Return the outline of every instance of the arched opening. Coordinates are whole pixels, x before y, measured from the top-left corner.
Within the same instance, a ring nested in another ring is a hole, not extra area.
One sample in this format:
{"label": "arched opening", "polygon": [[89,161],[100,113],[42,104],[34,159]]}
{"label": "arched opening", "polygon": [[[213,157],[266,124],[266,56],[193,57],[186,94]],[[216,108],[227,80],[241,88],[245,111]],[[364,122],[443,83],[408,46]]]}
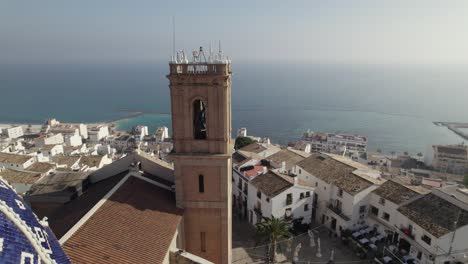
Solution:
{"label": "arched opening", "polygon": [[203,140],[207,138],[206,123],[206,106],[204,102],[200,100],[195,100],[193,106],[193,125],[194,139]]}

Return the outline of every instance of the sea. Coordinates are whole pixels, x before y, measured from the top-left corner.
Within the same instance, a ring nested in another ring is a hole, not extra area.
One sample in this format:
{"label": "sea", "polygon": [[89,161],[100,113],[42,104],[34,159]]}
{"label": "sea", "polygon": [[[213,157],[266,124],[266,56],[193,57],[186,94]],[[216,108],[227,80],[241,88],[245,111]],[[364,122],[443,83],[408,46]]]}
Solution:
{"label": "sea", "polygon": [[[233,61],[232,101],[233,137],[239,127],[246,127],[249,135],[268,137],[274,142],[284,144],[298,140],[305,131],[334,132],[364,135],[368,137],[370,150],[381,150],[386,153],[397,152],[424,153],[431,144],[448,144],[463,143],[462,139],[446,128],[434,125],[433,121],[468,122],[468,66],[452,65],[363,65],[341,64],[285,63],[237,63]],[[41,123],[50,116],[65,122],[98,122],[121,119],[116,122],[121,129],[128,130],[137,125],[148,125],[153,132],[157,126],[171,127],[169,90],[167,77],[168,64],[104,64],[94,65],[72,64],[35,65],[0,65],[0,123]],[[141,115],[125,118],[134,111],[145,112]]]}

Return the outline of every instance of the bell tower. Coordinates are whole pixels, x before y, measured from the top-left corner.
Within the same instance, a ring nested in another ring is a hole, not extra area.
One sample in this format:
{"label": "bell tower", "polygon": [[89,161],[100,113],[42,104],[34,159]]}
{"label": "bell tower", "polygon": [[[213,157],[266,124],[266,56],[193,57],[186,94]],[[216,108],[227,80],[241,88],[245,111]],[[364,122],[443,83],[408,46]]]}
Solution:
{"label": "bell tower", "polygon": [[171,105],[174,146],[174,150],[171,156],[174,163],[174,168],[177,206],[184,209],[183,237],[185,250],[215,263],[231,263],[232,188],[232,168],[231,157],[232,153],[231,126],[231,65],[230,60],[224,58],[221,49],[216,55],[211,52],[206,57],[201,46],[199,50],[193,51],[193,60],[189,62],[185,53],[181,52],[169,62],[170,73],[167,77],[170,82]]}

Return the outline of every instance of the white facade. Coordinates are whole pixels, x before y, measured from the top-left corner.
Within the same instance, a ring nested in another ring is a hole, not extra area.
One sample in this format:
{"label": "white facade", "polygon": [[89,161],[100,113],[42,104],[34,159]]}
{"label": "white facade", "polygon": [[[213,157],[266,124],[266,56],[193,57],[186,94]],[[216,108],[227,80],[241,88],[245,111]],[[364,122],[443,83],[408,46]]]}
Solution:
{"label": "white facade", "polygon": [[247,128],[239,128],[237,132],[237,137],[247,137]]}
{"label": "white facade", "polygon": [[82,145],[82,137],[80,135],[76,134],[73,135],[65,137],[65,143],[67,146],[71,146],[74,147]]}
{"label": "white facade", "polygon": [[62,144],[64,143],[64,139],[62,134],[58,134],[47,136],[42,136],[35,139],[34,142],[36,147],[41,147],[45,145],[53,145]]}
{"label": "white facade", "polygon": [[295,220],[296,219],[300,219],[302,224],[308,224],[311,222],[312,202],[314,189],[309,187],[295,185],[273,197],[267,197],[264,193],[258,192],[257,188],[251,184],[248,184],[247,208],[249,213],[249,221],[253,225],[261,221],[261,217],[267,217],[274,216],[275,218]]}
{"label": "white facade", "polygon": [[37,157],[14,154],[0,153],[0,168],[3,168],[15,170],[24,170],[35,162],[36,162],[36,158]]}
{"label": "white facade", "polygon": [[296,174],[299,179],[304,181],[309,185],[315,187],[314,194],[314,204],[312,217],[315,217],[315,221],[324,224],[332,231],[339,235],[340,235],[342,230],[349,228],[352,229],[365,224],[366,222],[368,203],[368,195],[379,186],[375,184],[372,184],[367,188],[353,195],[348,193],[337,186],[326,182],[304,170],[304,169],[297,165],[292,168],[293,174]]}
{"label": "white facade", "polygon": [[96,126],[98,127],[91,128],[88,132],[89,140],[92,142],[97,142],[101,140],[102,139],[104,139],[109,136],[109,130],[107,126]]}
{"label": "white facade", "polygon": [[167,127],[158,127],[156,130],[155,137],[156,135],[156,141],[160,141],[159,142],[163,141],[168,138],[169,138],[169,134],[168,129]]}
{"label": "white facade", "polygon": [[8,138],[13,139],[23,136],[23,130],[21,126],[13,126],[15,127],[6,128],[2,129],[2,134]]}

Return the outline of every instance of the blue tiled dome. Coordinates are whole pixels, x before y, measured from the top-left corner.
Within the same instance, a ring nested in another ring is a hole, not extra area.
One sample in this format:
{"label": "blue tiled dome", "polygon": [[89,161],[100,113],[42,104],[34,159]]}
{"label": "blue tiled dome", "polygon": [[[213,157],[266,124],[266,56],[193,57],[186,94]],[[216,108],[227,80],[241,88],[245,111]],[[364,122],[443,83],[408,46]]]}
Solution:
{"label": "blue tiled dome", "polygon": [[48,226],[46,221],[39,221],[36,216],[32,211],[17,194],[12,187],[7,184],[4,180],[0,178],[0,263],[10,264],[25,263],[29,264],[44,263],[52,263],[61,264],[70,262],[52,231]]}

